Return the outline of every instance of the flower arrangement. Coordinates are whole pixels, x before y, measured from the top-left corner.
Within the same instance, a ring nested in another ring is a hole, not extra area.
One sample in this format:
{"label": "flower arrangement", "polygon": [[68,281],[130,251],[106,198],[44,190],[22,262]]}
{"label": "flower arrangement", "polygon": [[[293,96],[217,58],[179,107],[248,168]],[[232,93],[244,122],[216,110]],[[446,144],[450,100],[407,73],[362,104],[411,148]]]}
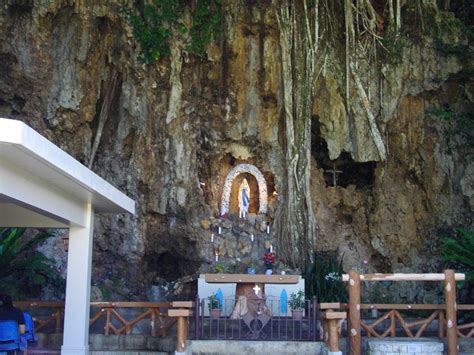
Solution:
{"label": "flower arrangement", "polygon": [[275,253],[271,252],[265,252],[262,258],[263,262],[267,269],[272,269],[272,268],[276,261],[276,257]]}

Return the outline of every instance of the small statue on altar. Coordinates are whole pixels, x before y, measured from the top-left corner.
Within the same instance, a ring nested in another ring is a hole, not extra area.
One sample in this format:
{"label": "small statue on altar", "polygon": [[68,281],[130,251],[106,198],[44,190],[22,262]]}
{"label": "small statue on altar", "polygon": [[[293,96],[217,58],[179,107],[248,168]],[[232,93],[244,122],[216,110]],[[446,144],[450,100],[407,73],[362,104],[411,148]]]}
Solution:
{"label": "small statue on altar", "polygon": [[245,218],[248,213],[249,206],[250,202],[250,188],[247,180],[244,178],[239,188],[239,192],[238,196],[239,202],[239,218]]}

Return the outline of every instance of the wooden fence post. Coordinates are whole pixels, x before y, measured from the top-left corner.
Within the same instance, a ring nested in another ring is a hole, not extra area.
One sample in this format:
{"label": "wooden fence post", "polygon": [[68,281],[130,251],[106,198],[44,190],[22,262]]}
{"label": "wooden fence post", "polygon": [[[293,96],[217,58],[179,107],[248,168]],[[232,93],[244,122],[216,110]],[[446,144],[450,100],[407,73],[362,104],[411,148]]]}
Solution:
{"label": "wooden fence post", "polygon": [[456,285],[454,271],[452,270],[445,270],[444,273],[445,277],[444,284],[444,289],[446,308],[447,339],[448,351],[448,355],[458,355],[458,337],[457,333],[456,300]]}
{"label": "wooden fence post", "polygon": [[176,352],[179,353],[184,353],[185,349],[186,336],[187,332],[187,319],[184,317],[178,317],[177,334],[177,341]]}
{"label": "wooden fence post", "polygon": [[441,339],[445,338],[444,337],[444,330],[445,316],[445,312],[443,311],[439,311],[438,324],[438,337]]}
{"label": "wooden fence post", "polygon": [[329,348],[329,354],[342,354],[339,349],[339,322],[347,318],[347,312],[336,312],[329,309],[325,312],[322,313],[322,319],[325,325],[324,328],[325,336],[324,334],[325,341]]}
{"label": "wooden fence post", "polygon": [[187,301],[176,301],[171,303],[172,307],[184,307],[180,309],[168,309],[168,316],[177,318],[177,336],[176,349],[175,354],[185,354],[185,345],[188,334],[188,318],[193,315],[192,309],[194,306],[193,302]]}
{"label": "wooden fence post", "polygon": [[62,310],[58,309],[57,310],[54,315],[55,315],[55,331],[56,333],[60,333],[61,331],[61,322],[62,318],[61,315],[61,311]]}
{"label": "wooden fence post", "polygon": [[350,352],[351,355],[361,355],[361,336],[360,331],[361,331],[360,308],[360,276],[358,272],[352,270],[348,273],[349,275],[349,284],[348,288],[349,290],[349,328]]}

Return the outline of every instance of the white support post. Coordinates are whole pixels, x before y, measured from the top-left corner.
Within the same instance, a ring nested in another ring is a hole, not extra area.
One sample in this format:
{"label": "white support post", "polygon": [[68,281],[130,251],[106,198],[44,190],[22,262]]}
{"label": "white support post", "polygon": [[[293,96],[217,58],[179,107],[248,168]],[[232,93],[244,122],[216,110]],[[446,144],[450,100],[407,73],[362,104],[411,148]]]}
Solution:
{"label": "white support post", "polygon": [[93,221],[94,213],[92,205],[89,202],[84,208],[86,223],[84,227],[71,226],[69,233],[69,245],[67,269],[66,297],[65,304],[64,331],[63,345],[60,353],[64,355],[89,354],[89,325],[91,277],[93,234]]}

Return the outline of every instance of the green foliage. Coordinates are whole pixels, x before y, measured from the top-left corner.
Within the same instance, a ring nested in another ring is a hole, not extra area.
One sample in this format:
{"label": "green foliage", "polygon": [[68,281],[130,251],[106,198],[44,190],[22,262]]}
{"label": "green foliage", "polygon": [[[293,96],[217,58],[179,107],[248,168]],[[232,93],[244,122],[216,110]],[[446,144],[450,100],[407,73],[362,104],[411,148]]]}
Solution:
{"label": "green foliage", "polygon": [[208,304],[209,310],[218,309],[220,308],[219,303],[219,301],[216,295],[214,294],[213,294],[208,298],[209,300],[209,306]]}
{"label": "green foliage", "polygon": [[254,261],[250,260],[246,265],[247,268],[250,268],[255,269],[256,267],[256,263]]}
{"label": "green foliage", "polygon": [[124,286],[123,281],[123,280],[115,275],[114,275],[109,279],[101,280],[101,281],[97,286],[99,289],[102,295],[102,299],[105,300],[112,300],[112,297],[117,290],[122,290]]}
{"label": "green foliage", "polygon": [[219,38],[220,33],[221,13],[221,0],[201,0],[197,2],[195,9],[190,9],[192,20],[192,24],[187,26],[184,21],[184,16],[188,2],[181,0],[155,0],[151,2],[141,3],[135,11],[128,9],[123,10],[127,20],[133,29],[133,33],[142,50],[140,57],[145,63],[150,64],[170,54],[170,43],[173,39],[173,33],[189,34],[191,41],[187,48],[189,52],[203,57],[206,45]]}
{"label": "green foliage", "polygon": [[112,296],[112,289],[107,286],[103,284],[99,284],[98,287],[102,295],[102,300],[106,301],[111,300]]}
{"label": "green foliage", "polygon": [[433,36],[436,50],[442,53],[450,55],[454,55],[462,59],[468,59],[472,58],[473,52],[472,48],[469,44],[474,37],[474,34],[471,28],[467,26],[451,12],[439,11],[434,17]]}
{"label": "green foliage", "polygon": [[228,273],[229,271],[229,269],[227,265],[221,262],[216,262],[214,265],[213,269],[214,273]]}
{"label": "green foliage", "polygon": [[299,290],[299,291],[295,293],[296,292],[291,293],[290,296],[288,303],[291,310],[303,310],[305,307],[305,295],[303,290]]}
{"label": "green foliage", "polygon": [[347,302],[347,294],[345,286],[342,280],[342,275],[344,271],[342,265],[343,257],[339,258],[338,257],[336,252],[323,252],[314,255],[314,262],[308,264],[304,276],[306,284],[306,288],[309,298],[316,296],[318,302]]}
{"label": "green foliage", "polygon": [[[459,137],[465,142],[467,146],[474,146],[474,114],[472,111],[462,112],[455,112],[448,108],[442,109],[437,108],[426,111],[426,114],[431,117],[444,121],[446,125],[446,129],[447,137],[450,141],[455,137]],[[468,101],[470,95],[465,91]]]}
{"label": "green foliage", "polygon": [[172,34],[172,29],[178,18],[181,17],[182,5],[182,1],[168,0],[156,0],[149,3],[141,4],[135,13],[128,9],[123,10],[129,23],[132,27],[134,36],[141,48],[142,52],[140,57],[144,62],[149,63],[156,61],[163,56],[168,56],[170,52],[169,45],[169,41]]}
{"label": "green foliage", "polygon": [[[453,38],[449,37],[455,36],[455,38],[460,38],[464,36],[467,28],[462,21],[455,16],[452,12],[443,11],[439,11],[435,13],[434,19],[435,25],[433,29],[437,38],[448,40]],[[444,37],[448,36],[448,38]]]}
{"label": "green foliage", "polygon": [[405,49],[410,46],[410,41],[404,36],[395,35],[391,33],[389,33],[381,39],[381,45],[384,50],[380,52],[383,62],[389,63],[393,65],[397,65],[402,63],[405,58]]}
{"label": "green foliage", "polygon": [[205,46],[220,37],[221,19],[221,0],[201,0],[197,2],[197,7],[193,15],[193,24],[190,31],[191,42],[188,48],[190,52],[202,57],[205,52]]}
{"label": "green foliage", "polygon": [[446,262],[448,267],[452,267],[458,271],[465,272],[466,274],[466,280],[472,283],[474,282],[474,231],[463,228],[456,228],[453,235],[444,237],[441,242],[441,248],[443,260]]}
{"label": "green foliage", "polygon": [[0,228],[0,285],[2,285],[3,292],[9,293],[13,298],[20,298],[26,296],[38,296],[42,288],[47,285],[53,286],[54,290],[63,290],[65,285],[64,281],[51,266],[49,259],[45,257],[42,253],[36,251],[36,247],[42,242],[52,235],[48,233],[40,233],[27,242],[23,242],[22,237],[25,230],[18,228]]}

